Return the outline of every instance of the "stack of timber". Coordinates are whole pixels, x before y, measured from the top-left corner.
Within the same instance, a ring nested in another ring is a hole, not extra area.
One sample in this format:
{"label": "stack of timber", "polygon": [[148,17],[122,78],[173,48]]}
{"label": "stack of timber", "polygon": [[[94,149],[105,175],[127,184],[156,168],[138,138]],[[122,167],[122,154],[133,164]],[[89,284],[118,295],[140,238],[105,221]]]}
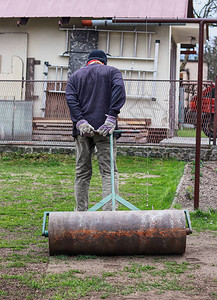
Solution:
{"label": "stack of timber", "polygon": [[34,118],[33,121],[33,140],[36,141],[50,141],[67,142],[74,141],[74,139],[72,136],[72,121],[68,119],[64,120],[58,119],[56,119]]}
{"label": "stack of timber", "polygon": [[122,144],[146,144],[149,132],[148,128],[147,128],[151,123],[151,119],[135,119],[123,118],[119,118],[118,122],[120,131],[121,130],[138,130],[141,132],[137,133],[122,133],[121,136],[117,141],[117,143]]}
{"label": "stack of timber", "polygon": [[[72,136],[72,121],[69,119],[60,119],[38,118],[33,118],[33,141],[38,141],[43,142],[41,141],[64,142],[71,142],[75,140]],[[148,131],[147,126],[149,126],[152,120],[148,119],[125,119],[119,118],[118,122],[120,130],[140,130],[140,133],[122,133],[120,138],[117,140],[118,144],[143,144],[147,143]]]}

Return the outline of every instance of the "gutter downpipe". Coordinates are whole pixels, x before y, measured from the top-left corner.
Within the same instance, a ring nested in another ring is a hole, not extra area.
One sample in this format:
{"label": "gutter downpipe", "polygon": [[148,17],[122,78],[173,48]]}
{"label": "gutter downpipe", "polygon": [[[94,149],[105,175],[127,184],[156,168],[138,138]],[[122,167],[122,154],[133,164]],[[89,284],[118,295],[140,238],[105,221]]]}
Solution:
{"label": "gutter downpipe", "polygon": [[136,22],[145,23],[154,23],[152,22],[161,23],[199,23],[199,44],[198,67],[198,91],[197,96],[198,94],[197,100],[198,98],[197,107],[197,119],[196,138],[196,142],[195,165],[195,175],[194,196],[194,208],[195,210],[199,209],[199,195],[200,173],[200,162],[201,140],[201,124],[202,102],[202,91],[203,73],[203,69],[204,35],[204,24],[210,23],[217,23],[217,19],[190,18],[183,19],[167,18],[147,18],[143,19],[133,18],[113,18],[113,23],[132,23]]}

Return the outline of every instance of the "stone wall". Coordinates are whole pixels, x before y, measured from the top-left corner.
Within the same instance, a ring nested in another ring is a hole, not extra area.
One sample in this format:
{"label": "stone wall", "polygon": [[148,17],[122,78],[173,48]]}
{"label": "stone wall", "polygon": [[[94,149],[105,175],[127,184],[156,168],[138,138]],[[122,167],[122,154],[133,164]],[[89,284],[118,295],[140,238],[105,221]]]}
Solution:
{"label": "stone wall", "polygon": [[[170,146],[118,146],[118,155],[129,156],[147,157],[158,158],[175,158],[179,160],[186,161],[191,161],[195,160],[195,147],[184,146],[180,147]],[[20,152],[21,153],[53,153],[75,155],[75,149],[74,144],[72,147],[56,146],[47,146],[17,145],[13,145],[5,144],[0,146],[0,153]],[[201,148],[201,160],[206,161],[210,160],[211,161],[217,161],[217,146],[209,146]]]}
{"label": "stone wall", "polygon": [[[131,147],[126,147],[123,146],[118,148],[118,154],[126,156],[126,155],[135,156],[145,157],[164,158],[173,158],[184,161],[191,161],[195,160],[195,147],[187,147],[159,146],[155,146],[135,147],[137,146]],[[201,148],[201,160],[205,161],[210,160],[212,161],[217,160],[217,147],[212,146],[212,147]]]}

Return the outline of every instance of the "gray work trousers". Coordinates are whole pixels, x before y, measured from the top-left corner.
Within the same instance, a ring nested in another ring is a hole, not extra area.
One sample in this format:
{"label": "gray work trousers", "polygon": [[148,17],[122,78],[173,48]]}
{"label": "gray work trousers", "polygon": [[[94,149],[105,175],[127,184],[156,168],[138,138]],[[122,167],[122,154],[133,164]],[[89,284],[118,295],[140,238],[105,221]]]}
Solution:
{"label": "gray work trousers", "polygon": [[[90,182],[92,175],[92,155],[96,146],[96,152],[99,166],[99,170],[102,178],[102,197],[104,198],[111,193],[111,185],[110,162],[110,149],[109,136],[104,137],[96,133],[92,138],[84,137],[78,135],[75,140],[76,142],[76,170],[75,185],[76,211],[85,211],[88,209],[89,197],[89,190]],[[118,173],[116,163],[116,155],[117,151],[116,142],[116,138],[114,138],[114,157],[115,189],[115,193],[118,194]],[[105,204],[102,209],[105,210],[112,210],[112,204],[110,200],[109,203]],[[116,206],[117,208],[117,201]]]}

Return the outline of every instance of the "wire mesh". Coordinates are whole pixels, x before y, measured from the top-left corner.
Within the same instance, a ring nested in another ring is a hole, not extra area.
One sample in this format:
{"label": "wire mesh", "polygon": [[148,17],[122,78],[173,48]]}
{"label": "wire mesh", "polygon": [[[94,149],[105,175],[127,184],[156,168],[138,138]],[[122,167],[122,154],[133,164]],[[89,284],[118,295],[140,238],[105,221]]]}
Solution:
{"label": "wire mesh", "polygon": [[[140,134],[123,134],[118,140],[118,144],[136,144],[140,145],[151,144],[196,144],[197,110],[197,82],[189,81],[157,81],[141,79],[124,79],[125,84],[127,100],[120,113],[118,119],[119,129],[140,129]],[[65,98],[66,81],[0,81],[0,140],[2,144],[8,141],[16,143],[18,141],[23,142],[61,144],[71,144],[73,140],[72,135],[72,124],[68,107]],[[201,138],[202,144],[209,144],[213,138],[214,102],[215,85],[211,82],[203,82],[202,117],[202,129]]]}
{"label": "wire mesh", "polygon": [[[195,136],[196,132],[197,122],[197,82],[181,82],[180,87],[179,115],[179,133],[181,137],[184,134],[191,137]],[[202,91],[202,104],[201,127],[201,133],[202,141],[209,141],[209,142],[213,140],[213,128],[214,114],[215,92],[215,85],[211,82],[203,82]]]}

